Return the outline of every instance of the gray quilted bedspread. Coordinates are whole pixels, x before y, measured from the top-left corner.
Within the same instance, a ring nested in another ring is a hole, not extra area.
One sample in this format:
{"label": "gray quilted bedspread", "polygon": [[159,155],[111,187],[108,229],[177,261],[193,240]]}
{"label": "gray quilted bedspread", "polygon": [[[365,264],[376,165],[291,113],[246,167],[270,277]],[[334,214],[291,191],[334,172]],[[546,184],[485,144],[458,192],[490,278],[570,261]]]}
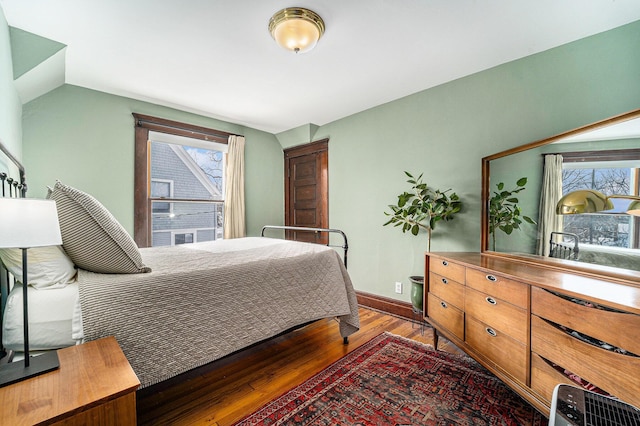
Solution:
{"label": "gray quilted bedspread", "polygon": [[[346,337],[359,329],[357,300],[348,274],[337,252],[325,246],[265,238],[245,238],[181,246],[140,249],[144,263],[152,269],[152,273],[130,274],[101,274],[79,270],[80,300],[85,341],[114,335],[144,387],[151,385],[212,361],[301,324],[321,318],[339,317],[341,336]],[[336,335],[336,345],[341,342]]]}

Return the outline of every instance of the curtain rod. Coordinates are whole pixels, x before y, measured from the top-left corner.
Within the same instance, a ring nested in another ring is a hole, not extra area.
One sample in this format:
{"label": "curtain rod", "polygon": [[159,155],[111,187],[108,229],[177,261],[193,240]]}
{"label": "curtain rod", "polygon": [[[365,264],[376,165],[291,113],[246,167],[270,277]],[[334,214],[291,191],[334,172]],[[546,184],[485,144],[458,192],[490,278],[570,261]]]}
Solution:
{"label": "curtain rod", "polygon": [[135,123],[136,127],[148,127],[151,128],[152,126],[191,133],[194,134],[199,134],[207,136],[211,136],[215,138],[226,139],[230,136],[243,136],[235,133],[231,133],[189,124],[143,115],[142,114],[132,113],[135,119]]}
{"label": "curtain rod", "polygon": [[541,154],[543,157],[547,155],[562,155],[566,162],[597,161],[633,160],[640,159],[640,149],[631,148],[629,149],[599,150],[576,151],[566,152],[544,153]]}

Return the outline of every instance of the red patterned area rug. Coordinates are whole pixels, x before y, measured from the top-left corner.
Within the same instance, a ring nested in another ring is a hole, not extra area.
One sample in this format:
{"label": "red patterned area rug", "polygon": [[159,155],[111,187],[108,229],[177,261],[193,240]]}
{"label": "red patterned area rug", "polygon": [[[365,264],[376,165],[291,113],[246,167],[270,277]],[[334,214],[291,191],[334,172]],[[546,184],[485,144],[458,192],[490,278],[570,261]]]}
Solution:
{"label": "red patterned area rug", "polygon": [[383,333],[347,355],[313,377],[241,421],[236,425],[340,425],[359,426],[382,425],[386,426],[425,425],[547,425],[547,419],[485,369],[469,357],[436,351],[431,346],[387,333]]}

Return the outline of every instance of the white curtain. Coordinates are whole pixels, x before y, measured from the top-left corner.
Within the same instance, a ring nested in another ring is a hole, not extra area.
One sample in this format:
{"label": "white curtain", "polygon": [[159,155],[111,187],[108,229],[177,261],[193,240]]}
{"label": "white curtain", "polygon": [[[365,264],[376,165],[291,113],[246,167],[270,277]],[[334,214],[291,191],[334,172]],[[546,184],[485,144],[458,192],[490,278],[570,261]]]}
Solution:
{"label": "white curtain", "polygon": [[562,231],[562,216],[556,214],[555,210],[557,201],[562,197],[562,170],[563,160],[562,155],[556,154],[545,155],[544,162],[543,182],[541,191],[539,212],[538,229],[537,255],[547,256],[549,253],[549,239],[552,232],[557,232]]}
{"label": "white curtain", "polygon": [[224,221],[223,229],[224,233],[224,239],[246,237],[245,214],[244,175],[244,155],[245,137],[233,135],[229,137],[228,144],[227,164],[225,174],[225,186]]}

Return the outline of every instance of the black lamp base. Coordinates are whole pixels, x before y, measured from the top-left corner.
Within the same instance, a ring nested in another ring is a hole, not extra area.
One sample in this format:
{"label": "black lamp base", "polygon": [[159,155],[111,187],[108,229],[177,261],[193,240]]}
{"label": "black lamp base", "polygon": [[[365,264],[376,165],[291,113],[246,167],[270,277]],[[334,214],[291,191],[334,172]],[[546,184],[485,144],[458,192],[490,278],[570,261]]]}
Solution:
{"label": "black lamp base", "polygon": [[37,356],[29,357],[29,366],[25,368],[24,360],[16,361],[0,366],[0,387],[6,386],[59,368],[59,363],[57,351],[49,351]]}

